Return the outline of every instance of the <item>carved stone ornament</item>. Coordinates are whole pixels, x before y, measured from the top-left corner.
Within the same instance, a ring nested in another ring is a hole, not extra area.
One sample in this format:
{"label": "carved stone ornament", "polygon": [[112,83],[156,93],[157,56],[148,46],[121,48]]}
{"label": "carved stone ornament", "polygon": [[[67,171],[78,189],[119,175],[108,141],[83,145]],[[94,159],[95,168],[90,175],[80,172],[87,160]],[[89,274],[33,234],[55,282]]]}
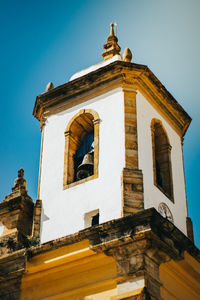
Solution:
{"label": "carved stone ornament", "polygon": [[123,55],[123,60],[127,62],[131,62],[132,58],[132,53],[130,49],[129,48],[125,48]]}
{"label": "carved stone ornament", "polygon": [[18,170],[18,176],[15,181],[14,184],[14,188],[13,186],[12,191],[18,190],[22,188],[22,189],[26,189],[26,180],[24,178],[24,170],[21,168],[22,169]]}
{"label": "carved stone ornament", "polygon": [[46,90],[45,91],[47,92],[52,89],[54,88],[54,84],[51,82],[49,82],[46,87]]}

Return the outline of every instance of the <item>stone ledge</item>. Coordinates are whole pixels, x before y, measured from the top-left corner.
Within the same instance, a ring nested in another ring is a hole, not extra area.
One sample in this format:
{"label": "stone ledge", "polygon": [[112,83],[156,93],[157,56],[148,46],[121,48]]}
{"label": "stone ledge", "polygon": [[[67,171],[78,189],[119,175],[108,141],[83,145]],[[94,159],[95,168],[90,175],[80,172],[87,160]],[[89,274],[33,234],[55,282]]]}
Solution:
{"label": "stone ledge", "polygon": [[84,240],[89,240],[89,247],[91,251],[113,257],[115,260],[117,268],[117,274],[116,281],[121,282],[130,278],[136,278],[142,275],[145,280],[145,285],[153,299],[161,299],[159,295],[160,287],[161,283],[159,277],[158,269],[161,263],[166,262],[172,259],[178,261],[183,259],[186,251],[200,262],[200,251],[195,246],[190,239],[185,236],[182,232],[166,219],[161,216],[154,208],[152,208],[118,219],[114,220],[82,230],[76,233],[33,247],[17,251],[0,258],[0,287],[3,297],[12,297],[17,300],[20,292],[21,279],[25,271],[25,264],[27,260],[32,260],[35,256],[69,245],[80,242]]}
{"label": "stone ledge", "polygon": [[189,238],[182,233],[177,227],[159,214],[154,207],[122,218],[117,219],[88,228],[85,229],[73,234],[54,240],[45,243],[35,247],[30,248],[29,251],[31,257],[63,246],[79,242],[85,239],[89,239],[91,248],[102,245],[106,242],[115,242],[119,244],[124,242],[124,240],[130,241],[134,239],[148,238],[151,244],[154,243],[161,247],[174,248],[174,259],[179,259],[183,257],[185,250],[199,261],[200,261],[200,251]]}

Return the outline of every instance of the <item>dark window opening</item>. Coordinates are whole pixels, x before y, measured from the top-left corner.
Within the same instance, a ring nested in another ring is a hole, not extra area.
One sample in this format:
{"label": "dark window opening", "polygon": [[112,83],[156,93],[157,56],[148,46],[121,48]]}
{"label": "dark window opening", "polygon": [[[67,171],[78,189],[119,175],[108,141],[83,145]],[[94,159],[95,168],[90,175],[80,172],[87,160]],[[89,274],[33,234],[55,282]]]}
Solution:
{"label": "dark window opening", "polygon": [[171,167],[171,147],[169,143],[168,138],[161,124],[159,123],[155,123],[154,126],[153,130],[154,158],[155,172],[154,176],[156,184],[168,197],[173,198],[172,174]]}
{"label": "dark window opening", "polygon": [[163,187],[162,178],[160,167],[160,166],[157,160],[156,161],[156,181],[159,186]]}
{"label": "dark window opening", "polygon": [[92,217],[91,227],[92,226],[94,226],[99,224],[99,213],[95,215]]}

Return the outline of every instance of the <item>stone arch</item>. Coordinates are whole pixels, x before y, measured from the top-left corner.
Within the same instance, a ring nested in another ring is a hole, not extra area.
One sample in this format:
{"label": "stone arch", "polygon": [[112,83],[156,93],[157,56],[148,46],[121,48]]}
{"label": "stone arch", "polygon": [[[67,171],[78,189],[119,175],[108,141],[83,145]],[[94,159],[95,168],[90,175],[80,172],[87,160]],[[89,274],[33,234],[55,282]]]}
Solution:
{"label": "stone arch", "polygon": [[154,184],[169,198],[173,201],[173,186],[172,177],[171,154],[171,147],[168,135],[161,121],[157,119],[153,119],[151,123],[152,142],[153,164],[153,168]]}
{"label": "stone arch", "polygon": [[[92,179],[98,176],[98,167],[99,145],[99,117],[97,112],[91,109],[83,109],[76,113],[72,118],[67,125],[65,132],[65,143],[64,166],[64,173],[63,182],[64,188],[67,188],[78,183]],[[93,175],[87,178],[77,181],[76,182],[75,175],[75,164],[74,157],[81,144],[83,140],[86,135],[91,133],[95,134],[94,135],[94,162]]]}

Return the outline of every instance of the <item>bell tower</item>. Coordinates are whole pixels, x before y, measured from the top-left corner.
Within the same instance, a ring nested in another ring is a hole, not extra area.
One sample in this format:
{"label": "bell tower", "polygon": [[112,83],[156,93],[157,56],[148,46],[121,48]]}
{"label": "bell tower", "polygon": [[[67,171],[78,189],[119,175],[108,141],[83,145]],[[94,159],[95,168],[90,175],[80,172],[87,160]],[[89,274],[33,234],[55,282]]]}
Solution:
{"label": "bell tower", "polygon": [[172,222],[184,233],[192,236],[192,226],[187,214],[182,149],[183,137],[191,121],[188,115],[147,66],[131,62],[132,56],[130,49],[126,48],[122,56],[120,54],[121,49],[114,31],[114,25],[111,24],[110,34],[104,47],[103,61],[73,75],[67,83],[57,87],[49,83],[44,94],[37,96],[33,113],[40,122],[42,135],[38,194],[38,198],[42,200],[43,206],[41,221],[41,243],[76,232],[87,227],[132,214],[148,208],[154,207],[166,218]]}

